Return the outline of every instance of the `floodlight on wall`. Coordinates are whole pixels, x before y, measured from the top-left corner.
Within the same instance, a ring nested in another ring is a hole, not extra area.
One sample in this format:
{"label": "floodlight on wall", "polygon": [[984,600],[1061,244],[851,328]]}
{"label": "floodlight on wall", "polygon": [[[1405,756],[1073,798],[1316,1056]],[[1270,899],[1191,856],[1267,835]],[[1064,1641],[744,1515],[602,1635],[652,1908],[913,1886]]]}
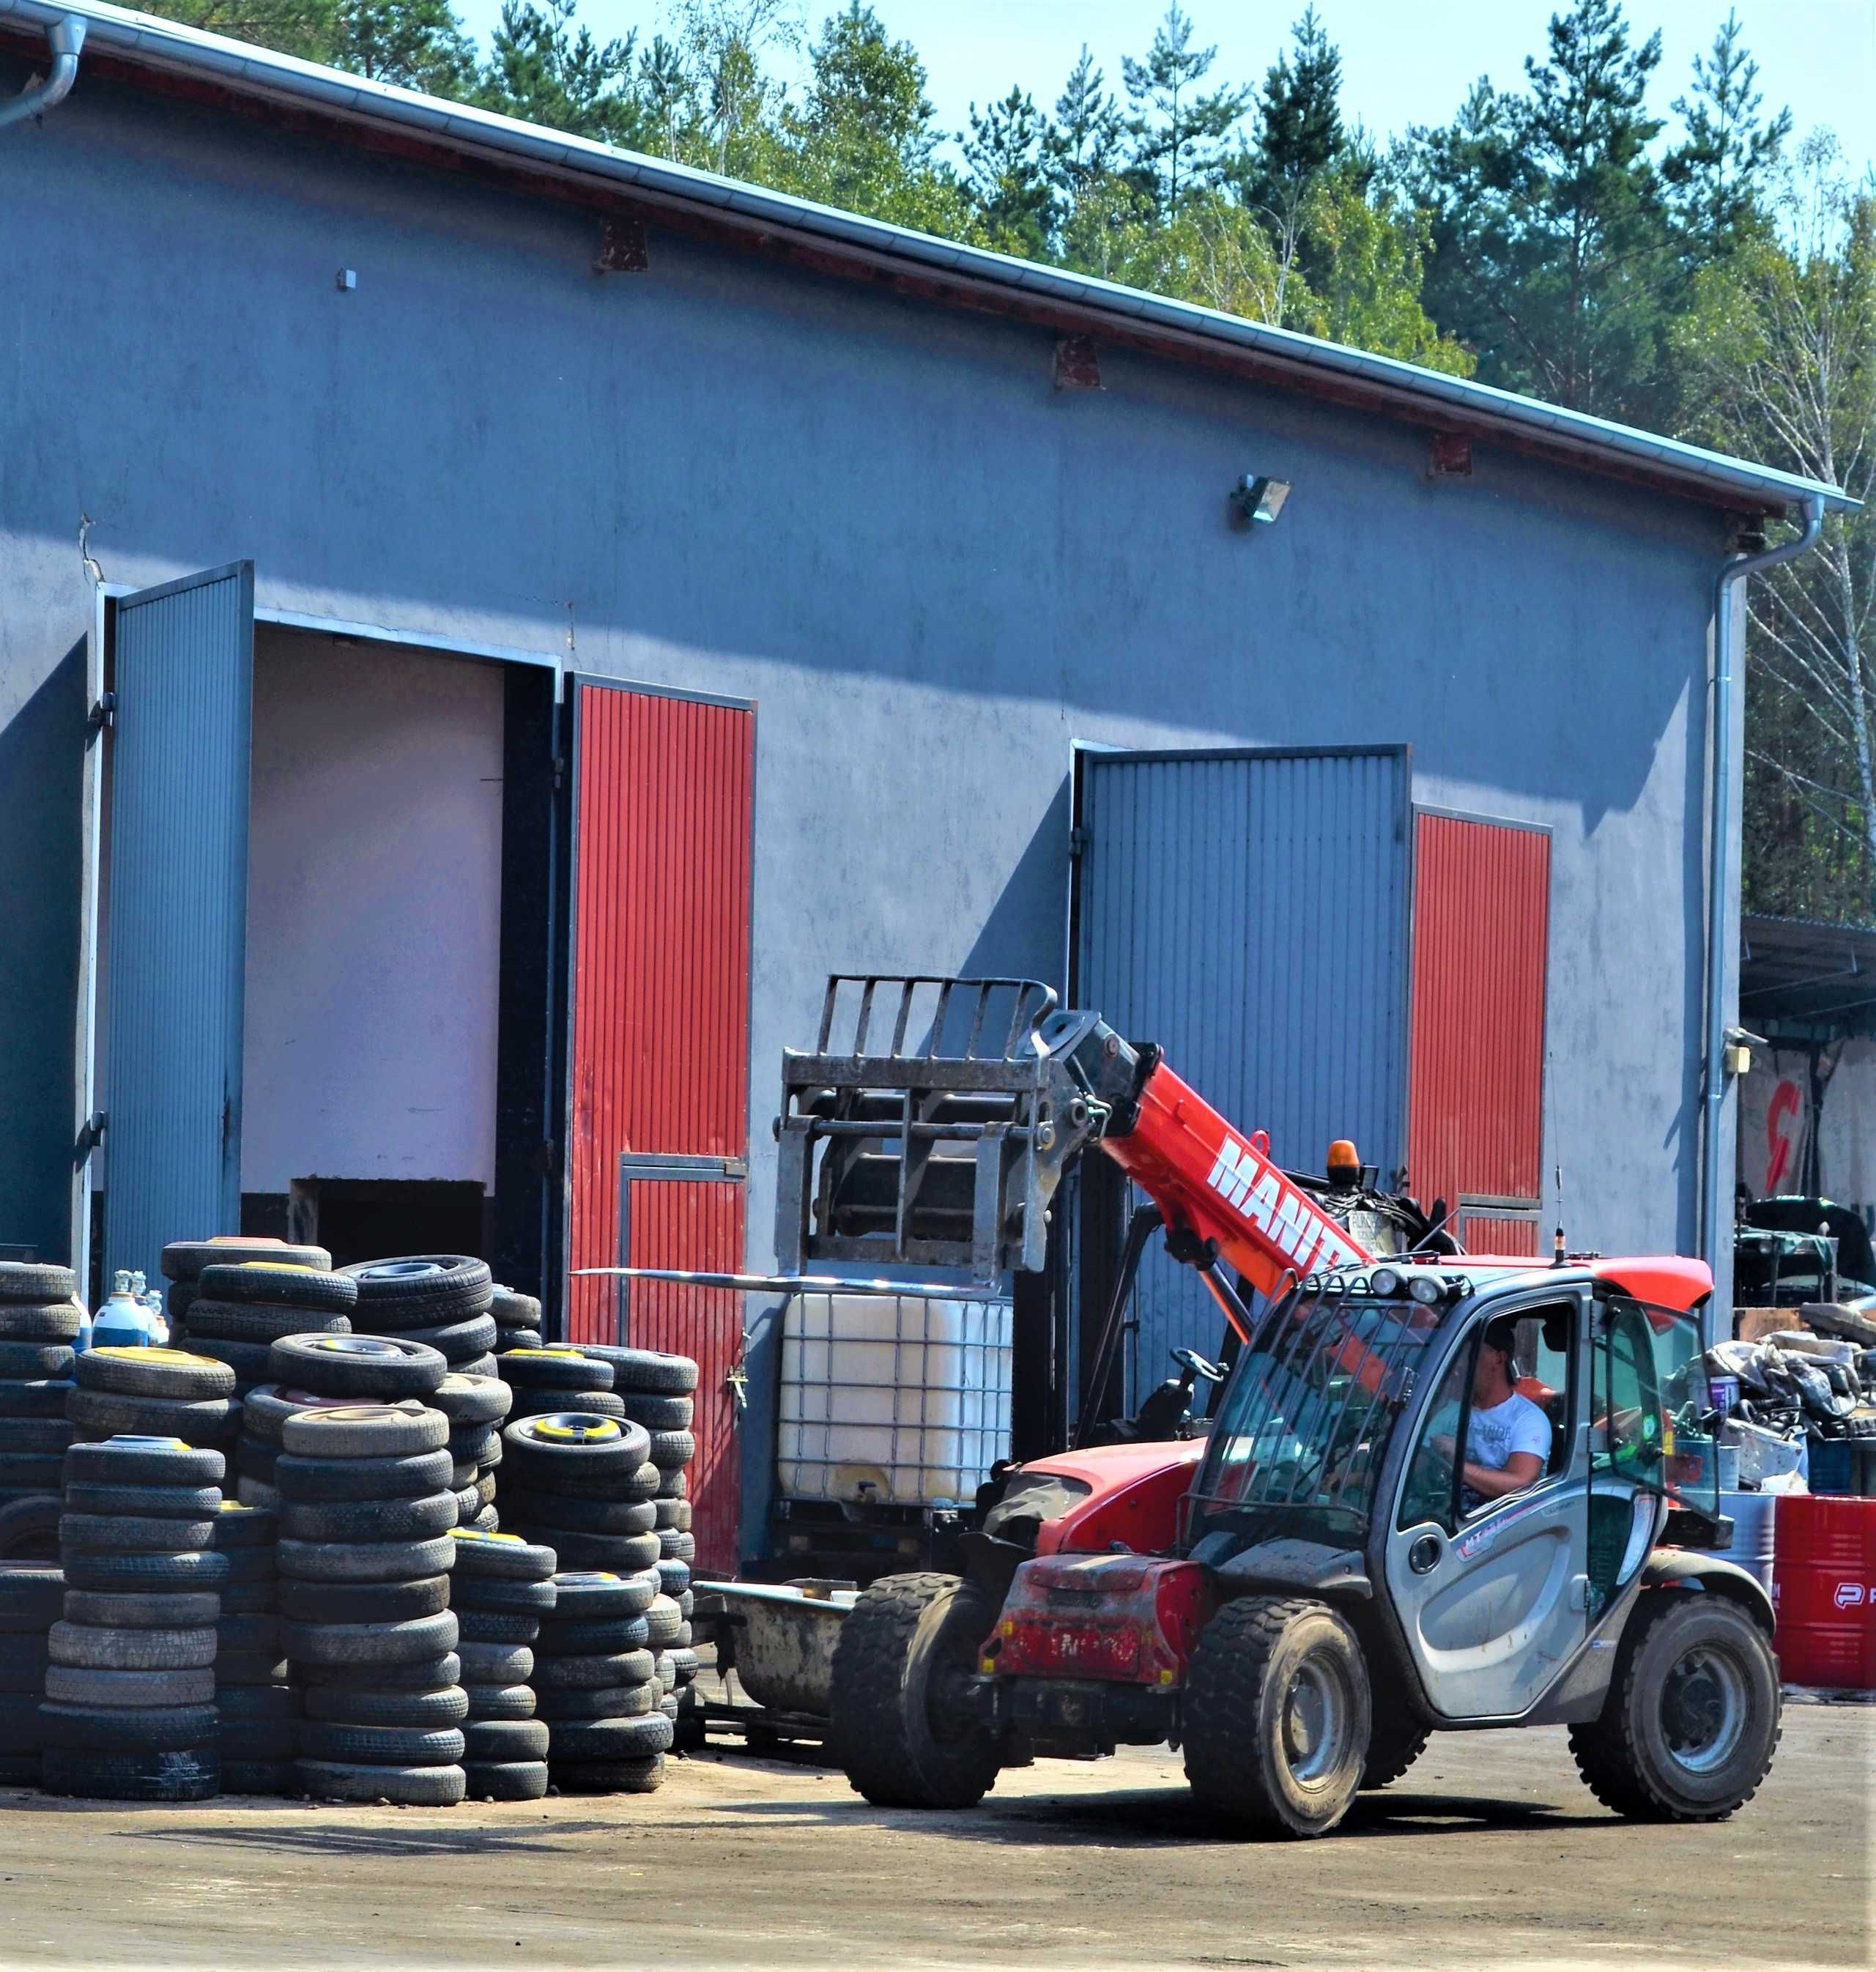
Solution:
{"label": "floodlight on wall", "polygon": [[1230,496],[1234,509],[1248,524],[1272,524],[1278,519],[1291,490],[1290,482],[1267,476],[1246,475],[1235,485]]}

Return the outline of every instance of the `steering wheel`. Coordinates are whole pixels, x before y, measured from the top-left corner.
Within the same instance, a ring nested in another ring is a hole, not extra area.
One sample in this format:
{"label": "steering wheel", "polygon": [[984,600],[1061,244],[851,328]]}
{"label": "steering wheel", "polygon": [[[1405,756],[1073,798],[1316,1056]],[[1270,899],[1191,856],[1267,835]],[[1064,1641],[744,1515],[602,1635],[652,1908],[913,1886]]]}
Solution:
{"label": "steering wheel", "polygon": [[1206,1359],[1189,1347],[1181,1347],[1170,1351],[1171,1358],[1176,1365],[1195,1376],[1214,1384],[1222,1383],[1228,1373],[1223,1367]]}

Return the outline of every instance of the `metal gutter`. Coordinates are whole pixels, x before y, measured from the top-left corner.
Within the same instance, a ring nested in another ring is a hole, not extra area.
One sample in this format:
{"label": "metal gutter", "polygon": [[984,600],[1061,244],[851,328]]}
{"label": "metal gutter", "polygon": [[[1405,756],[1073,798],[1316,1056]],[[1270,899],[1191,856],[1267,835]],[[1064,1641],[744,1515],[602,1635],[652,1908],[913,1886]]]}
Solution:
{"label": "metal gutter", "polygon": [[1730,559],[1721,566],[1715,589],[1714,683],[1709,773],[1711,791],[1708,868],[1705,1082],[1703,1106],[1701,1233],[1704,1255],[1716,1279],[1731,1277],[1722,1271],[1722,1245],[1728,1242],[1732,1214],[1723,1209],[1728,1174],[1719,1156],[1726,1082],[1724,1059],[1728,1026],[1724,995],[1729,952],[1734,949],[1728,905],[1739,893],[1740,874],[1732,842],[1732,764],[1736,700],[1733,600],[1736,588],[1752,576],[1796,559],[1816,545],[1822,528],[1825,502],[1816,495],[1804,501],[1803,530],[1796,539],[1773,548]]}
{"label": "metal gutter", "polygon": [[43,83],[27,88],[15,98],[0,105],[0,129],[44,113],[64,100],[77,79],[80,55],[86,34],[86,21],[67,12],[48,22],[46,35],[53,60],[50,73]]}
{"label": "metal gutter", "polygon": [[1832,486],[1478,384],[1098,279],[942,240],[773,191],[377,83],[93,0],[67,6],[42,0],[0,0],[0,20],[44,28],[70,17],[90,23],[96,47],[139,65],[210,80],[231,91],[405,135],[538,173],[579,178],[737,224],[767,242],[778,237],[816,244],[825,253],[978,290],[980,297],[1080,312],[1097,335],[1104,323],[1164,342],[1171,354],[1209,349],[1257,358],[1298,387],[1339,390],[1431,426],[1468,425],[1594,469],[1672,480],[1677,491],[1727,507],[1786,511],[1815,496],[1832,511],[1853,511],[1858,504]]}

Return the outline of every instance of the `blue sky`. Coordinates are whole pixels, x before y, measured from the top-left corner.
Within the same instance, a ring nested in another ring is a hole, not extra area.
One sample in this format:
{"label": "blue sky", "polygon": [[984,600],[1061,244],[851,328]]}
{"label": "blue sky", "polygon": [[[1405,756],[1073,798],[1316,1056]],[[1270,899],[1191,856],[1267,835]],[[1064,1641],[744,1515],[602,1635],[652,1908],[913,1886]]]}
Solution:
{"label": "blue sky", "polygon": [[[1521,81],[1522,57],[1538,50],[1556,0],[1439,0],[1436,6],[1404,6],[1397,0],[1318,0],[1318,12],[1343,53],[1346,111],[1383,139],[1411,125],[1447,119],[1479,73],[1507,88]],[[930,95],[946,128],[963,129],[972,96],[1002,94],[1013,81],[1050,103],[1085,41],[1118,93],[1121,55],[1144,54],[1161,8],[1157,0],[873,0],[889,28],[918,47],[930,73]],[[1790,103],[1800,134],[1819,124],[1834,128],[1856,165],[1876,162],[1876,0],[1733,0],[1748,46],[1759,62],[1767,108]],[[1284,44],[1302,0],[1187,0],[1199,43],[1219,45],[1214,76],[1256,82]],[[1654,107],[1662,115],[1686,85],[1693,54],[1706,47],[1727,10],[1724,0],[1630,0],[1628,13],[1639,35],[1659,25],[1665,43]],[[661,24],[665,0],[582,0],[581,17],[602,37]],[[484,41],[499,12],[500,0],[458,0],[467,26]],[[801,0],[799,15],[812,30],[840,0]]]}

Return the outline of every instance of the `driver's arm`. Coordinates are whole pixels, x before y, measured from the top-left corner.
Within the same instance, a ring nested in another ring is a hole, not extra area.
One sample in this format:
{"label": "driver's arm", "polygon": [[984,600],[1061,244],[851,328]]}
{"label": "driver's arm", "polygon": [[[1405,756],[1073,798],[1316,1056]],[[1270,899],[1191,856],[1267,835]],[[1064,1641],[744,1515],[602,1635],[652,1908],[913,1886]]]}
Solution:
{"label": "driver's arm", "polygon": [[1513,1452],[1502,1470],[1467,1461],[1463,1468],[1463,1483],[1481,1497],[1489,1499],[1503,1497],[1532,1485],[1543,1471],[1545,1461],[1535,1453]]}

